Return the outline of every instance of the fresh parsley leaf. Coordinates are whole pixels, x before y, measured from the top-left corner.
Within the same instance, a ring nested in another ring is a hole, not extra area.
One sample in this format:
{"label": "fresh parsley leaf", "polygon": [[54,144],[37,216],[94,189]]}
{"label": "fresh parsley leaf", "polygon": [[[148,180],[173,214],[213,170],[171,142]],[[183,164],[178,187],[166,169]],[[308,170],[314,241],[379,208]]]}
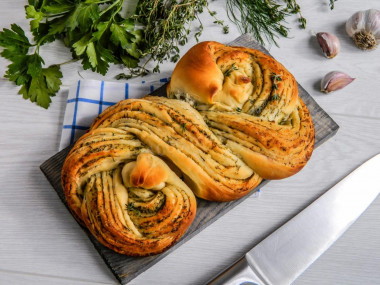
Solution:
{"label": "fresh parsley leaf", "polygon": [[92,24],[95,21],[99,18],[99,6],[96,4],[92,4],[88,5],[85,3],[80,3],[78,4],[77,4],[67,20],[67,22],[66,26],[68,29],[73,30],[78,27],[82,31],[84,31],[88,29]]}
{"label": "fresh parsley leaf", "polygon": [[42,65],[44,62],[42,58],[37,54],[35,53],[36,54],[28,55],[28,59],[27,66],[28,66],[27,70],[27,74],[28,74],[34,78],[36,78],[40,76],[42,69]]}
{"label": "fresh parsley leaf", "polygon": [[4,57],[11,61],[4,76],[17,85],[21,87],[18,93],[22,95],[24,99],[29,99],[33,102],[35,102],[40,106],[47,108],[51,101],[50,97],[55,95],[60,90],[62,74],[59,69],[59,66],[51,66],[47,68],[43,68],[44,61],[38,53],[38,49],[32,54],[28,54],[29,49],[32,45],[29,41],[21,27],[14,24],[11,26],[11,30],[5,28],[0,34],[0,46],[5,48],[1,54]]}
{"label": "fresh parsley leaf", "polygon": [[131,40],[130,42],[130,37],[128,37],[127,31],[122,27],[115,23],[113,23],[110,28],[111,32],[112,33],[110,38],[112,42],[116,45],[120,45],[124,50],[131,48],[132,44]]}
{"label": "fresh parsley leaf", "polygon": [[[51,66],[42,70],[42,75],[44,76],[46,83],[48,89],[50,94],[54,94],[59,91],[61,84],[62,84],[61,79],[63,76],[58,65],[53,65]],[[53,96],[55,95],[50,95]]]}
{"label": "fresh parsley leaf", "polygon": [[116,62],[116,60],[114,56],[112,51],[104,47],[99,43],[97,43],[96,47],[101,59],[107,62],[114,63],[112,62]]}
{"label": "fresh parsley leaf", "polygon": [[47,87],[45,82],[43,76],[37,76],[39,77],[32,78],[29,89],[27,95],[29,99],[33,102],[38,102],[36,103],[44,108],[47,108],[50,104],[51,101]]}
{"label": "fresh parsley leaf", "polygon": [[67,1],[54,1],[57,3],[50,3],[49,5],[45,5],[43,8],[44,12],[48,14],[59,14],[64,13],[69,11],[75,6],[74,4]]}
{"label": "fresh parsley leaf", "polygon": [[22,85],[23,84],[29,80],[30,75],[27,74],[28,64],[28,56],[26,55],[16,55],[18,56],[14,56],[11,60],[12,62],[9,66],[8,64],[8,69],[5,74],[4,77],[9,79],[9,80],[14,82],[18,85]]}
{"label": "fresh parsley leaf", "polygon": [[86,53],[88,57],[90,63],[92,67],[93,68],[95,69],[97,67],[98,63],[97,56],[94,44],[95,43],[91,42],[87,45],[86,52]]}
{"label": "fresh parsley leaf", "polygon": [[[82,63],[84,69],[90,69],[104,75],[107,73],[109,66],[109,62],[115,61],[111,51],[106,49],[98,43],[93,43],[95,42],[89,41],[85,47],[85,53],[83,58]],[[83,50],[83,46],[79,47],[78,45],[77,49]]]}
{"label": "fresh parsley leaf", "polygon": [[28,19],[33,18],[31,19],[35,19],[30,22],[31,31],[39,28],[40,23],[43,19],[45,15],[44,14],[43,12],[37,11],[33,5],[30,5],[25,7],[26,14],[26,18]]}
{"label": "fresh parsley leaf", "polygon": [[100,40],[103,35],[107,30],[109,27],[109,22],[99,22],[96,27],[98,31],[93,33],[93,37],[97,40]]}
{"label": "fresh parsley leaf", "polygon": [[139,60],[128,55],[122,55],[120,56],[123,63],[129,68],[134,68],[138,67],[138,64]]}
{"label": "fresh parsley leaf", "polygon": [[37,8],[39,9],[44,1],[45,0],[28,0],[28,4],[31,5],[32,5]]}
{"label": "fresh parsley leaf", "polygon": [[20,54],[27,54],[28,51],[31,46],[31,44],[25,34],[21,27],[16,24],[12,24],[11,26],[11,30],[4,28],[2,32],[0,32],[0,46],[5,47],[3,48],[8,49],[9,52],[5,53],[5,57],[2,52],[2,54],[0,54],[8,59],[12,57],[11,53]]}
{"label": "fresh parsley leaf", "polygon": [[136,43],[132,43],[131,48],[129,48],[125,51],[129,52],[127,53],[137,59],[141,57],[141,53],[139,49],[138,50],[138,45]]}
{"label": "fresh parsley leaf", "polygon": [[69,16],[70,15],[65,15],[58,18],[53,19],[50,23],[50,27],[48,31],[49,34],[52,35],[61,34],[65,30]]}
{"label": "fresh parsley leaf", "polygon": [[[111,35],[110,39],[116,46],[120,45],[122,49],[126,51],[129,55],[136,59],[142,58],[142,54],[138,47],[138,43],[142,40],[141,32],[137,31],[127,31],[132,27],[124,21],[121,25],[114,23],[110,26]],[[122,61],[126,64],[127,67],[137,67],[139,60],[133,60],[131,61],[130,57],[125,58],[121,57]]]}
{"label": "fresh parsley leaf", "polygon": [[134,20],[133,20],[129,18],[127,19],[126,19],[119,23],[121,27],[123,27],[126,31],[133,32],[135,28],[135,25]]}
{"label": "fresh parsley leaf", "polygon": [[66,46],[70,48],[74,59],[82,60],[83,69],[90,69],[104,75],[108,72],[110,63],[123,63],[130,68],[137,68],[130,73],[136,74],[145,74],[145,69],[140,68],[138,73],[139,60],[143,55],[142,50],[144,38],[141,30],[135,30],[135,17],[125,18],[119,13],[125,0],[28,0],[28,5],[25,6],[26,18],[30,20],[30,29],[33,35],[33,42],[28,39],[21,27],[13,23],[10,29],[4,29],[0,33],[0,47],[4,48],[0,54],[11,62],[4,76],[20,87],[19,94],[45,108],[49,106],[52,97],[60,90],[62,75],[59,64],[44,68],[44,60],[39,54],[40,46],[58,39],[63,41]]}
{"label": "fresh parsley leaf", "polygon": [[88,29],[93,23],[94,22],[99,19],[99,6],[96,4],[92,4],[82,8],[78,14],[78,18],[77,19],[79,24],[79,28],[83,31]]}
{"label": "fresh parsley leaf", "polygon": [[88,44],[91,37],[91,35],[87,34],[86,35],[82,37],[79,41],[75,42],[72,46],[73,47],[76,54],[78,56],[82,55],[86,50]]}
{"label": "fresh parsley leaf", "polygon": [[48,108],[51,102],[51,97],[55,96],[55,95],[59,90],[62,83],[60,78],[62,78],[62,74],[57,65],[55,65],[47,68],[43,68],[39,76],[37,77],[32,77],[29,88],[29,90],[25,84],[26,87],[21,89],[19,93],[23,95],[24,98],[29,98],[32,102],[36,102],[40,106],[44,108]]}

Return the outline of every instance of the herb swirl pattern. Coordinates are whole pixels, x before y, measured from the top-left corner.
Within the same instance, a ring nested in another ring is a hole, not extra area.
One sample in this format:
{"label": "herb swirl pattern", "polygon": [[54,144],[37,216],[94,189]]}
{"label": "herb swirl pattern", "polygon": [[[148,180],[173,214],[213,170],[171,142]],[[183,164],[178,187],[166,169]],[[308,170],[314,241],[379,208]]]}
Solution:
{"label": "herb swirl pattern", "polygon": [[138,256],[150,255],[161,252],[168,248],[184,234],[194,218],[196,210],[195,196],[210,201],[232,201],[247,195],[264,179],[280,179],[295,174],[304,166],[310,157],[314,146],[314,129],[309,112],[299,97],[296,82],[291,74],[271,57],[254,50],[236,47],[229,47],[213,42],[205,42],[197,45],[182,58],[173,73],[168,90],[168,98],[149,96],[139,99],[128,99],[106,109],[93,123],[88,133],[75,144],[65,162],[62,173],[62,183],[68,203],[75,217],[89,228],[99,241],[120,253]]}

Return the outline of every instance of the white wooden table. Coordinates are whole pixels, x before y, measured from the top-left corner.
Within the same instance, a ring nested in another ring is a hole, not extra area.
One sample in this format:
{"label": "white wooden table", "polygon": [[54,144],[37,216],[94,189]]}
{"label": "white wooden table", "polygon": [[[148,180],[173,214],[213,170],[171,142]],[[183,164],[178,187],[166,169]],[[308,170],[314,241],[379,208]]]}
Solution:
{"label": "white wooden table", "polygon": [[[263,188],[260,197],[248,199],[148,270],[133,280],[131,284],[201,284],[228,265],[327,190],[362,162],[380,151],[380,49],[370,52],[363,52],[355,47],[345,33],[344,26],[345,20],[356,11],[372,8],[380,9],[379,0],[339,0],[334,11],[329,10],[327,0],[299,0],[304,15],[309,22],[306,30],[299,30],[296,17],[287,19],[292,30],[289,39],[281,38],[277,41],[281,47],[269,46],[272,55],[289,69],[300,83],[340,126],[337,135],[316,149],[308,165],[298,174],[286,180],[271,182]],[[117,284],[116,280],[107,268],[87,237],[71,216],[39,169],[41,163],[57,152],[67,95],[68,87],[82,77],[109,80],[122,70],[116,66],[104,77],[81,69],[79,64],[63,65],[63,88],[47,111],[17,96],[18,88],[3,77],[8,62],[0,58],[0,117],[2,129],[0,137],[0,284]],[[320,258],[297,280],[294,284],[380,284],[380,199],[379,197],[354,225]],[[12,23],[17,23],[25,28],[29,26],[22,10],[27,1],[15,0],[1,0],[0,5],[0,28],[8,27]],[[343,90],[326,95],[319,91],[319,82],[323,75],[332,70],[344,71],[357,79]],[[341,39],[342,52],[333,60],[325,59],[318,49],[315,38],[311,38],[311,31],[317,32],[324,31],[334,33]],[[239,31],[231,23],[229,35],[224,35],[219,26],[214,25],[207,15],[202,16],[206,28],[200,40],[214,40],[227,43],[239,35]],[[47,64],[63,62],[70,59],[70,53],[62,44],[54,43],[42,48],[42,53]],[[224,1],[215,1],[210,4],[211,8],[217,10],[219,18],[226,18]],[[171,73],[173,64],[164,64],[160,70]],[[182,54],[195,43],[193,39],[182,50]],[[361,189],[356,189],[359,197]]]}

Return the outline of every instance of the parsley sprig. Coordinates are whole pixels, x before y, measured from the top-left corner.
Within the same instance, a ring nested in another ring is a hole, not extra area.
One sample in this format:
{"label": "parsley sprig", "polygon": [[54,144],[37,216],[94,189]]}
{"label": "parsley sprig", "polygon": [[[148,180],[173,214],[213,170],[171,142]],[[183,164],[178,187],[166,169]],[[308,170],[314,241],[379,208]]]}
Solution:
{"label": "parsley sprig", "polygon": [[[5,47],[1,54],[3,57],[11,61],[5,74],[5,77],[14,82],[20,87],[19,94],[23,95],[23,99],[29,99],[33,102],[35,102],[46,109],[50,104],[52,98],[60,88],[62,75],[58,65],[53,65],[43,69],[42,65],[45,63],[39,54],[39,44],[31,44],[21,27],[15,24],[11,24],[11,29],[4,29],[0,34],[0,46]],[[34,52],[29,54],[29,50],[35,46]]]}
{"label": "parsley sprig", "polygon": [[84,69],[90,69],[105,76],[111,63],[121,63],[130,68],[137,67],[141,56],[140,46],[142,42],[142,31],[135,28],[135,22],[131,19],[122,17],[119,13],[123,6],[124,0],[29,0],[29,5],[25,6],[26,16],[30,21],[30,27],[33,37],[33,43],[25,36],[25,32],[16,24],[11,24],[11,30],[5,28],[0,34],[0,46],[4,48],[1,55],[11,61],[6,72],[5,77],[14,82],[21,87],[19,94],[45,108],[50,105],[51,98],[60,90],[62,74],[60,70],[61,63],[44,68],[44,59],[39,54],[40,46],[58,39],[62,39],[66,46],[70,48],[74,60],[81,60]]}
{"label": "parsley sprig", "polygon": [[[62,74],[60,70],[61,63],[46,67],[43,59],[40,54],[40,47],[56,40],[62,40],[72,53],[73,61],[80,60],[84,68],[105,75],[111,64],[121,64],[129,69],[129,74],[119,74],[118,79],[148,74],[147,63],[151,61],[157,62],[152,72],[159,72],[159,65],[168,60],[175,62],[179,59],[179,46],[186,44],[194,29],[197,41],[203,30],[203,25],[198,16],[206,10],[217,25],[221,25],[225,34],[230,29],[223,21],[217,18],[215,11],[211,11],[208,6],[209,0],[167,0],[137,1],[136,10],[127,16],[120,13],[128,0],[28,0],[28,5],[25,6],[26,18],[30,20],[31,40],[19,26],[13,23],[10,28],[0,31],[0,45],[3,49],[1,55],[10,61],[5,77],[21,86],[19,94],[45,108],[51,104],[51,98],[60,90]],[[287,36],[288,28],[283,25],[286,16],[297,13],[302,27],[306,26],[306,21],[302,16],[296,0],[284,0],[280,1],[268,0],[227,0],[228,17],[245,32],[251,32],[258,41],[264,43],[266,39],[271,42],[279,35]],[[330,0],[330,9],[333,9],[335,0]],[[234,68],[226,72],[225,76],[230,75]],[[193,22],[199,22],[194,27]]]}

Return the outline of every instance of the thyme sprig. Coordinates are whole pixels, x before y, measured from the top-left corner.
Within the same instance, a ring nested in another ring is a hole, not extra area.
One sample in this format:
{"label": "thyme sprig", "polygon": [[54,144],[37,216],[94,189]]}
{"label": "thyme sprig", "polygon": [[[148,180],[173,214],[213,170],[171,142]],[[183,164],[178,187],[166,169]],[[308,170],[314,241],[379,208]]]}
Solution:
{"label": "thyme sprig", "polygon": [[180,52],[179,47],[186,44],[192,29],[193,22],[197,21],[199,25],[194,35],[194,37],[198,40],[203,31],[203,25],[198,16],[206,9],[210,16],[214,18],[214,23],[222,26],[224,31],[227,32],[229,27],[216,17],[216,12],[209,9],[207,0],[185,0],[179,1],[155,0],[153,1],[139,1],[136,10],[135,20],[144,26],[144,39],[146,44],[142,56],[147,56],[148,58],[140,68],[134,71],[135,73],[140,71],[145,72],[147,63],[152,60],[157,63],[152,72],[159,72],[159,64],[167,60],[174,62],[178,61]]}
{"label": "thyme sprig", "polygon": [[298,20],[300,24],[301,28],[305,29],[306,27],[306,20],[303,16],[301,12],[301,10],[299,4],[297,4],[296,0],[284,0],[286,4],[288,11],[292,14],[297,14],[299,15],[299,19]]}

